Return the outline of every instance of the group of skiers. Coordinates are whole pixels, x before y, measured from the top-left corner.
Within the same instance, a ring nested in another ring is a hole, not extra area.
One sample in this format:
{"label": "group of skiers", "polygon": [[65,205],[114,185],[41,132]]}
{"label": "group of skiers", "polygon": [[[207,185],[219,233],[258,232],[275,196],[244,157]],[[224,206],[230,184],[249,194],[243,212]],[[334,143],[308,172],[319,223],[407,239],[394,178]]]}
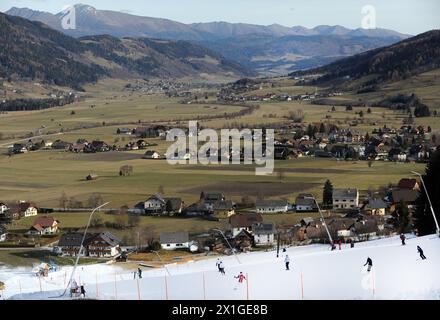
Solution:
{"label": "group of skiers", "polygon": [[[373,260],[369,257],[368,256],[366,263],[365,262],[364,266],[367,266],[368,264],[367,271],[370,272],[373,264],[372,261]],[[418,245],[417,246],[417,251],[419,254],[421,259],[424,260],[426,259],[426,257],[422,248]],[[402,245],[406,245],[406,241],[405,243],[406,238],[404,234],[402,233],[400,236],[401,241]]]}
{"label": "group of skiers", "polygon": [[[73,280],[71,285],[71,289],[70,293],[71,297],[78,297],[85,298],[86,296],[86,292],[84,283],[79,286],[75,280]],[[79,292],[78,290],[79,288]]]}

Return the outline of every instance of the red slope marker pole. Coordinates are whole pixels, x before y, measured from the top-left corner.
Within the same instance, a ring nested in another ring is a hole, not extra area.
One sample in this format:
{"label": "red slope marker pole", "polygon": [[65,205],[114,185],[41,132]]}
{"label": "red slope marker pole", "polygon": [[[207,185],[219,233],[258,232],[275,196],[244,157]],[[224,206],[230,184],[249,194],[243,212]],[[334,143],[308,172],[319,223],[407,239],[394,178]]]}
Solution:
{"label": "red slope marker pole", "polygon": [[303,278],[303,274],[301,270],[301,299],[304,300],[304,287]]}
{"label": "red slope marker pole", "polygon": [[249,297],[249,277],[247,272],[246,275],[246,286],[247,296],[247,300],[251,299]]}

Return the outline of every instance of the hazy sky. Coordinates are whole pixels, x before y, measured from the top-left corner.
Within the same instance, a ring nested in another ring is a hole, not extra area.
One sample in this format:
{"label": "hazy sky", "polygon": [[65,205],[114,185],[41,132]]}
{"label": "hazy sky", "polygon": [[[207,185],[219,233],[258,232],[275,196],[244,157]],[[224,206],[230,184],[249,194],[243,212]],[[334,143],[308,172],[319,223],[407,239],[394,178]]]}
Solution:
{"label": "hazy sky", "polygon": [[[440,29],[440,0],[300,0],[168,0],[130,0],[126,1],[110,0],[83,0],[83,3],[90,5],[98,9],[105,9],[125,12],[138,15],[166,18],[185,23],[219,21],[251,23],[266,25],[276,23],[288,26],[301,25],[307,27],[312,27],[322,24],[334,25],[338,24],[350,28],[356,28],[361,27],[362,16],[361,10],[364,5],[374,5],[376,12],[376,27],[391,29],[404,33],[416,34],[433,29]],[[5,11],[14,6],[19,7],[26,7],[37,10],[57,13],[65,6],[77,3],[63,0],[0,0],[0,11]]]}

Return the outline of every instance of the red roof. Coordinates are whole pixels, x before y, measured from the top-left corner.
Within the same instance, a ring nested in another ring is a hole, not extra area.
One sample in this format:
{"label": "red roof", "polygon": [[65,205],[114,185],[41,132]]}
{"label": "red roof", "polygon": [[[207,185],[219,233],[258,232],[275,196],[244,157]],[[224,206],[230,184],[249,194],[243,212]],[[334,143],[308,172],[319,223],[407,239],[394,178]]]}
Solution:
{"label": "red roof", "polygon": [[42,227],[43,228],[52,227],[56,221],[55,219],[51,217],[44,216],[42,217],[38,217],[34,222],[34,227],[38,225]]}

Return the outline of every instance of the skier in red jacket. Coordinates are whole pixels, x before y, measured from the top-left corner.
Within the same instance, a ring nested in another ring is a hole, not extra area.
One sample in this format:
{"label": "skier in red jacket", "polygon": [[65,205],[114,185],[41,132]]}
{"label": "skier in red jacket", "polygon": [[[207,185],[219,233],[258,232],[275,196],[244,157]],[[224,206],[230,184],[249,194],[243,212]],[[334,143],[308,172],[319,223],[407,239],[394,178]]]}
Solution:
{"label": "skier in red jacket", "polygon": [[243,273],[241,271],[240,274],[234,278],[238,279],[238,282],[241,283],[246,279]]}

